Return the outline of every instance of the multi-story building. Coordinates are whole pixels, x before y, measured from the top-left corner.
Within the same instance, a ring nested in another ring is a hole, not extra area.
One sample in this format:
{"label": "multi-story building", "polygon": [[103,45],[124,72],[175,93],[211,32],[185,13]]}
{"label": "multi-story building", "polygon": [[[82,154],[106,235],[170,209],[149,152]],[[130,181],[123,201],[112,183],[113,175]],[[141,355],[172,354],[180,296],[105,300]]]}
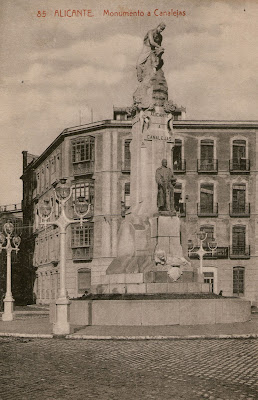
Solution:
{"label": "multi-story building", "polygon": [[[59,215],[59,207],[55,200],[52,185],[62,177],[67,177],[72,187],[72,196],[67,205],[67,214],[72,218],[76,218],[72,206],[78,196],[84,195],[91,205],[91,219],[80,227],[79,223],[70,225],[67,231],[67,258],[66,262],[67,288],[70,297],[80,296],[85,290],[96,292],[107,267],[117,254],[117,237],[120,224],[130,205],[130,147],[132,123],[127,108],[114,108],[114,119],[97,122],[64,130],[41,155],[23,169],[24,198],[27,190],[31,190],[31,213],[29,217],[35,239],[35,246],[33,262],[36,269],[35,291],[38,303],[48,303],[57,297],[59,285],[59,245],[58,228],[42,228],[39,223],[38,209],[41,202],[47,198],[54,209],[52,220]],[[174,173],[177,179],[174,193],[176,209],[181,218],[181,240],[186,257],[188,239],[195,240],[195,233],[201,229],[207,232],[207,240],[215,237],[217,244],[217,251],[204,257],[204,279],[211,284],[212,290],[217,294],[221,289],[224,296],[240,296],[253,301],[258,300],[258,162],[258,121],[208,121],[186,120],[184,108],[178,108],[175,113],[174,124],[175,145],[172,153]],[[191,262],[196,266],[199,262],[197,257],[190,255]]]}

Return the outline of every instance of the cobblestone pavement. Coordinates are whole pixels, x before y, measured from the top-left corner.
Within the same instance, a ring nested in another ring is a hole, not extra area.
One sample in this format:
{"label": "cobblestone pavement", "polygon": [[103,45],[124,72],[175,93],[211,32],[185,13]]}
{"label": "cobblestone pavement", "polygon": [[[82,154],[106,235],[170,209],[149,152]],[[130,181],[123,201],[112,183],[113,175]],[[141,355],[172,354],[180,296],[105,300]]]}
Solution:
{"label": "cobblestone pavement", "polygon": [[40,339],[0,338],[0,348],[1,352],[0,363],[1,370],[0,379],[0,400],[33,399],[42,400],[91,399],[110,400],[114,399],[125,400],[151,399],[162,400],[195,400],[199,399],[244,400],[258,399],[258,339],[200,340],[157,341],[86,341],[82,340],[72,341],[60,339]]}

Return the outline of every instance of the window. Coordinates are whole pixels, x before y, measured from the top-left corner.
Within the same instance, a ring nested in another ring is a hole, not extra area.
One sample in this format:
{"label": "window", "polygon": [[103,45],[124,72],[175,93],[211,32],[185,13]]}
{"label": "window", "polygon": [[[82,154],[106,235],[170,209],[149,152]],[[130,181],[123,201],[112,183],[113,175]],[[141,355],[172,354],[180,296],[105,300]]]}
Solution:
{"label": "window", "polygon": [[234,140],[233,143],[232,153],[233,163],[233,169],[241,170],[242,169],[246,169],[246,141],[244,140]]}
{"label": "window", "polygon": [[46,184],[46,188],[50,187],[49,186],[49,177],[50,179],[49,174],[49,165],[47,162],[46,167],[46,179],[45,180]]}
{"label": "window", "polygon": [[78,292],[80,293],[84,293],[86,290],[89,291],[91,287],[91,270],[89,269],[82,269],[78,270]]}
{"label": "window", "polygon": [[213,208],[214,202],[214,185],[209,183],[202,183],[200,189],[200,212],[203,213],[213,213],[214,207]]}
{"label": "window", "polygon": [[124,195],[121,206],[122,206],[121,214],[124,218],[126,212],[130,207],[130,182],[126,182],[124,186]]}
{"label": "window", "polygon": [[238,266],[233,268],[233,294],[240,295],[240,294],[244,294],[244,267],[243,267]]}
{"label": "window", "polygon": [[84,223],[82,227],[78,224],[72,226],[72,247],[80,247],[91,246],[93,243],[93,224],[89,223]]}
{"label": "window", "polygon": [[207,235],[206,239],[203,242],[203,246],[208,248],[208,243],[213,241],[214,239],[214,226],[212,225],[203,225],[200,227],[200,231],[205,232]]}
{"label": "window", "polygon": [[210,290],[213,294],[214,290],[214,272],[203,272],[204,278],[204,283],[208,283],[210,286]]}
{"label": "window", "polygon": [[72,229],[71,246],[73,249],[73,259],[92,259],[93,247],[93,224],[91,223],[84,223],[82,227],[78,224],[73,224]]}
{"label": "window", "polygon": [[54,156],[51,160],[51,174],[54,174],[56,171],[56,157]]}
{"label": "window", "polygon": [[177,182],[174,188],[174,206],[176,211],[181,213],[182,215],[184,212],[184,204],[182,200],[182,184]]}
{"label": "window", "polygon": [[44,171],[45,173],[44,168],[45,167],[42,167],[41,172],[41,192],[44,191],[45,183],[45,176]]}
{"label": "window", "polygon": [[124,143],[124,157],[122,170],[125,172],[130,172],[131,166],[131,156],[130,147],[131,139],[126,139]]}
{"label": "window", "polygon": [[246,253],[246,228],[245,226],[237,225],[232,227],[232,254],[235,255],[245,255]]}
{"label": "window", "polygon": [[50,261],[54,261],[55,260],[54,253],[54,247],[53,234],[50,234],[49,239],[49,259]]}
{"label": "window", "polygon": [[232,209],[233,213],[245,213],[246,207],[246,185],[244,184],[233,184],[232,191]]}
{"label": "window", "polygon": [[50,274],[50,284],[51,292],[50,297],[51,299],[55,299],[55,276],[56,274],[51,271]]}
{"label": "window", "polygon": [[201,140],[201,144],[200,155],[201,160],[205,161],[210,162],[213,160],[214,156],[214,141],[209,139],[204,139],[206,140]]}
{"label": "window", "polygon": [[215,148],[214,147],[214,141],[210,139],[202,139],[200,143],[200,159],[198,162],[198,172],[217,172],[217,160],[215,160],[214,153]]}
{"label": "window", "polygon": [[39,263],[42,264],[43,262],[43,249],[44,245],[43,243],[43,239],[42,236],[39,240]]}
{"label": "window", "polygon": [[92,174],[94,171],[94,160],[95,138],[89,136],[72,142],[72,159],[74,175],[81,175]]}
{"label": "window", "polygon": [[123,121],[127,120],[127,114],[123,113],[124,114],[117,114],[116,116],[116,120]]}
{"label": "window", "polygon": [[125,195],[124,200],[125,198],[124,202],[125,200],[125,207],[126,209],[130,208],[130,181],[129,183],[125,183]]}
{"label": "window", "polygon": [[92,161],[94,160],[94,138],[89,136],[82,139],[74,141],[72,144],[72,162],[75,163],[77,162]]}
{"label": "window", "polygon": [[40,174],[38,171],[36,175],[37,187],[37,194],[41,193],[40,192]]}
{"label": "window", "polygon": [[38,237],[35,241],[35,250],[34,252],[33,263],[36,268],[39,264],[39,240]]}
{"label": "window", "polygon": [[173,167],[174,171],[181,170],[182,170],[182,141],[179,139],[175,139],[175,145],[172,151],[173,151]]}
{"label": "window", "polygon": [[84,197],[89,203],[93,205],[94,203],[94,181],[92,180],[87,180],[87,181],[75,183],[72,189],[72,198],[73,202],[77,200],[80,196]]}
{"label": "window", "polygon": [[48,260],[49,255],[48,252],[48,235],[45,236],[45,237],[43,253],[44,254],[43,256],[44,262],[47,262]]}

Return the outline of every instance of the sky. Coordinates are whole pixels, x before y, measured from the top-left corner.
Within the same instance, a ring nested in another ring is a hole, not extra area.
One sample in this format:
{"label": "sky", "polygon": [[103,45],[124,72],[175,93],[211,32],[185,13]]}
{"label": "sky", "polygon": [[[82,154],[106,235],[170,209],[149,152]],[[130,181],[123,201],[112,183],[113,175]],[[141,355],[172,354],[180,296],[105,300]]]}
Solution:
{"label": "sky", "polygon": [[[22,150],[39,156],[65,128],[91,122],[91,109],[94,121],[112,118],[113,106],[132,106],[132,95],[137,87],[136,60],[141,50],[143,38],[147,31],[155,27],[163,20],[167,25],[163,35],[164,57],[164,72],[169,86],[169,98],[178,105],[186,107],[186,119],[209,120],[258,120],[258,85],[257,81],[258,65],[258,26],[257,22],[258,0],[189,0],[185,1],[149,0],[106,0],[54,0],[4,0],[0,6],[1,43],[0,50],[1,61],[0,68],[1,99],[0,122],[0,141],[1,145],[0,168],[0,205],[20,203],[22,198]],[[109,14],[121,11],[140,11],[144,16],[121,17],[104,15],[104,10],[109,10]],[[91,16],[60,17],[68,10],[91,10]],[[186,15],[171,16],[163,15],[172,9]]]}

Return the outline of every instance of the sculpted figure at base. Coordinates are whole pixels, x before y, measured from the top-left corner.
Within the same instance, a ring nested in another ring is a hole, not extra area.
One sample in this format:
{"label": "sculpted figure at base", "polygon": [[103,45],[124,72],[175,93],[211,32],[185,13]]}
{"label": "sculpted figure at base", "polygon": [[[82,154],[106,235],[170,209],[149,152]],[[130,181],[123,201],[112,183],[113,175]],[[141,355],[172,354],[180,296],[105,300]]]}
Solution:
{"label": "sculpted figure at base", "polygon": [[156,170],[156,176],[155,176],[158,187],[157,205],[159,212],[164,211],[175,213],[174,206],[174,188],[176,181],[174,177],[171,169],[167,167],[167,160],[163,158],[162,162],[162,166]]}
{"label": "sculpted figure at base", "polygon": [[163,63],[162,56],[163,52],[164,54],[164,49],[161,45],[162,41],[162,37],[161,32],[165,29],[166,25],[162,22],[154,29],[148,31],[144,38],[143,48],[139,57],[137,61],[137,75],[138,81],[142,82],[145,76],[157,71],[158,69],[162,68]]}

